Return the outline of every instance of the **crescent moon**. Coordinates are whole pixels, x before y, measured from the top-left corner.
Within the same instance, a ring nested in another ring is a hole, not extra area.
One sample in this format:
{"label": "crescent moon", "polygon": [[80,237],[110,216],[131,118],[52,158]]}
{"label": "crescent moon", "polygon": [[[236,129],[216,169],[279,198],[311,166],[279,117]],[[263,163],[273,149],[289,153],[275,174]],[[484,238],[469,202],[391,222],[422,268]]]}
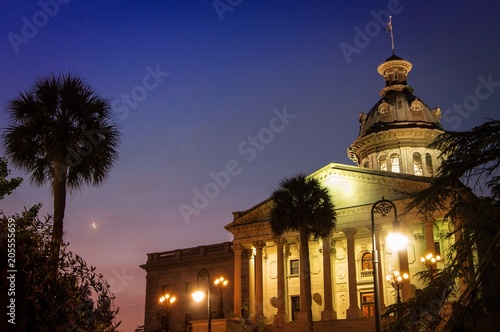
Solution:
{"label": "crescent moon", "polygon": [[95,230],[97,227],[96,222],[92,222],[92,226]]}

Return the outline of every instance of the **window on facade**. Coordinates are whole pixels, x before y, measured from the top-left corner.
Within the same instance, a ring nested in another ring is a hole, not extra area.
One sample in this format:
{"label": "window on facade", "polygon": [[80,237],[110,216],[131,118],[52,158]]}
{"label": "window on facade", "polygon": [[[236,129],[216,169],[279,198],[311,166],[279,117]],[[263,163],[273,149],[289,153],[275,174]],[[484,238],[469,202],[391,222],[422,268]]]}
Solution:
{"label": "window on facade", "polygon": [[416,152],[414,153],[413,154],[413,170],[415,175],[419,175],[419,176],[423,175],[422,162],[420,153]]}
{"label": "window on facade", "polygon": [[362,255],[361,260],[361,277],[369,277],[373,276],[373,265],[372,254],[368,252],[367,252]]}
{"label": "window on facade", "polygon": [[169,286],[168,285],[164,285],[163,287],[162,285],[162,295],[168,293]]}
{"label": "window on facade", "polygon": [[379,169],[383,171],[387,171],[388,170],[387,167],[387,160],[385,155],[379,158]]}
{"label": "window on facade", "polygon": [[362,264],[362,271],[374,270],[373,269],[373,265],[372,254],[368,252],[366,253],[364,253],[361,260]]}
{"label": "window on facade", "polygon": [[428,153],[427,153],[425,158],[426,164],[426,171],[429,176],[433,176],[434,175],[433,172],[432,158],[430,154]]}
{"label": "window on facade", "polygon": [[399,155],[397,154],[393,154],[390,156],[391,162],[391,171],[394,172],[399,173],[400,171],[400,166]]}
{"label": "window on facade", "polygon": [[299,273],[299,260],[297,259],[295,260],[290,260],[290,275],[298,275]]}
{"label": "window on facade", "polygon": [[360,294],[361,298],[361,303],[362,317],[374,317],[374,311],[375,307],[374,302],[374,293],[372,292],[370,293],[362,293]]}
{"label": "window on facade", "polygon": [[435,242],[434,245],[435,254],[441,256],[440,242]]}
{"label": "window on facade", "polygon": [[296,321],[297,319],[297,315],[300,310],[300,296],[291,296],[291,305],[292,321]]}
{"label": "window on facade", "polygon": [[192,283],[186,283],[186,294],[191,294],[193,293],[192,288]]}

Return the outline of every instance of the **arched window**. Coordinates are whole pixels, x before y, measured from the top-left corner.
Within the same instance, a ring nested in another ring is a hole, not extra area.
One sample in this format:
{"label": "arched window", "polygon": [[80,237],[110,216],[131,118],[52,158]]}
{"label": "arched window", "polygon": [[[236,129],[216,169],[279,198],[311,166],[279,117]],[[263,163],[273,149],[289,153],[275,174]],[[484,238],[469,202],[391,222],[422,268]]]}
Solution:
{"label": "arched window", "polygon": [[416,152],[414,153],[413,154],[413,170],[415,175],[423,176],[422,162],[421,158],[421,154],[417,152]]}
{"label": "arched window", "polygon": [[426,164],[426,172],[429,176],[433,176],[434,175],[432,162],[432,158],[430,154],[428,153],[426,153],[426,158],[425,156]]}
{"label": "arched window", "polygon": [[394,172],[399,173],[400,171],[400,166],[399,155],[394,153],[390,156],[391,162],[391,171]]}
{"label": "arched window", "polygon": [[387,165],[387,159],[385,155],[384,155],[379,158],[379,169],[383,171],[387,171],[388,170]]}
{"label": "arched window", "polygon": [[362,255],[361,264],[361,270],[364,271],[372,271],[373,269],[373,265],[372,254],[369,252],[367,252]]}

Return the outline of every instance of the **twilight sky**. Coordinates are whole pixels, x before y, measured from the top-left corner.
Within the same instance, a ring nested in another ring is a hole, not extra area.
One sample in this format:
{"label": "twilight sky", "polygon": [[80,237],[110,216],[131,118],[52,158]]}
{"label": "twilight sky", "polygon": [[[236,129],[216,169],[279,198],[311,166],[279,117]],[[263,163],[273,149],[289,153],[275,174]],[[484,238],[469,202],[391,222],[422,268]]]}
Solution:
{"label": "twilight sky", "polygon": [[[228,241],[233,238],[222,227],[232,221],[232,211],[245,210],[267,198],[282,178],[301,172],[310,173],[332,162],[354,165],[347,157],[347,148],[357,136],[359,112],[368,112],[377,101],[384,82],[375,68],[391,55],[390,33],[384,31],[388,13],[392,14],[396,54],[414,64],[408,80],[417,96],[432,108],[439,105],[443,113],[442,125],[448,130],[465,131],[491,118],[497,119],[500,100],[500,26],[498,19],[500,4],[493,1],[468,1],[438,2],[426,0],[375,1],[233,0],[163,1],[29,0],[2,3],[0,67],[0,131],[7,123],[5,108],[8,100],[31,85],[41,75],[70,72],[80,75],[104,97],[111,100],[122,135],[120,156],[107,181],[99,188],[87,187],[69,196],[66,209],[64,239],[70,242],[70,248],[105,275],[116,296],[115,304],[121,308],[122,331],[128,332],[144,322],[145,273],[138,265],[145,263],[147,253]],[[39,202],[44,204],[43,214],[52,213],[52,199],[48,187],[36,188],[29,183],[27,174],[14,170],[12,176],[21,176],[26,180],[15,193],[0,202],[0,207],[8,216]]]}

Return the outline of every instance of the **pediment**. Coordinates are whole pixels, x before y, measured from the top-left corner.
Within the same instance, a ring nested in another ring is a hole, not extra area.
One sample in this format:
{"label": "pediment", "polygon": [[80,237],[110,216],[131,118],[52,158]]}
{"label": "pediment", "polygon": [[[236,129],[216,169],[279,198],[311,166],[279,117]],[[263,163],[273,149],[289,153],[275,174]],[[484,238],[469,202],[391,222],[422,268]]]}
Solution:
{"label": "pediment", "polygon": [[[432,179],[427,177],[381,171],[354,166],[332,163],[309,175],[318,179],[326,186],[330,189],[331,195],[337,214],[344,214],[348,211],[353,211],[361,209],[365,209],[383,197],[390,200],[396,201],[406,199],[405,193],[418,191],[427,187]],[[268,222],[269,217],[269,213],[272,207],[272,202],[269,198],[245,211],[241,211],[233,212],[234,220],[224,227],[233,234],[234,228],[244,228],[250,231],[255,228],[262,227],[262,223]]]}

